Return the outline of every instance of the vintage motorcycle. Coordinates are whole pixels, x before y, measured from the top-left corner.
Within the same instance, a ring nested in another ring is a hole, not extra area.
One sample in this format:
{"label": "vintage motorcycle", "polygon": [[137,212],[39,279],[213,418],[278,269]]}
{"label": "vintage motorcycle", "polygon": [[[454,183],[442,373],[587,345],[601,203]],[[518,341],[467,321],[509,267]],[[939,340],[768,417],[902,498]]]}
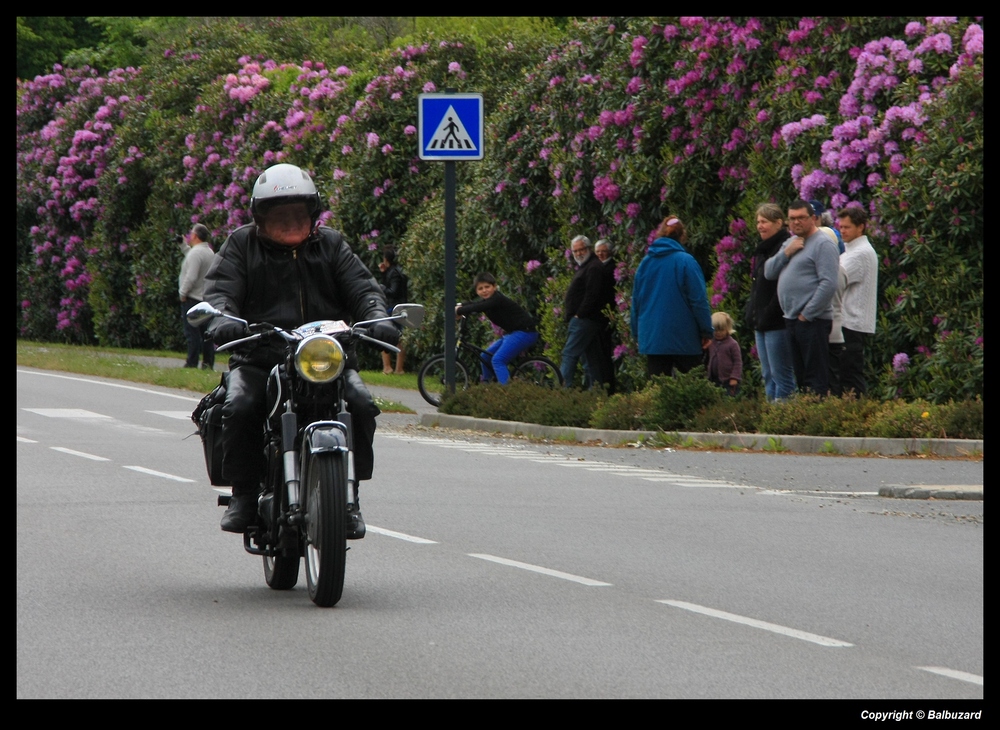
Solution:
{"label": "vintage motorcycle", "polygon": [[[265,580],[273,590],[290,590],[298,581],[300,557],[304,559],[309,598],[318,606],[334,606],[342,596],[346,565],[348,512],[357,501],[357,483],[354,472],[351,415],[346,408],[344,372],[346,362],[345,345],[361,340],[392,351],[399,350],[366,334],[366,327],[380,321],[399,321],[414,328],[422,323],[424,308],[418,304],[398,304],[387,318],[359,322],[351,326],[342,321],[325,320],[308,323],[289,331],[267,324],[251,325],[204,302],[190,308],[186,319],[196,327],[218,316],[242,323],[251,334],[218,347],[219,352],[241,347],[274,337],[286,343],[285,361],[273,367],[267,382],[268,416],[264,427],[267,470],[258,499],[258,520],[244,532],[244,548],[249,553],[262,556]],[[211,484],[228,487],[221,473],[221,414],[226,378],[204,398],[192,415],[202,439]],[[221,495],[219,505],[228,505],[230,496]]]}

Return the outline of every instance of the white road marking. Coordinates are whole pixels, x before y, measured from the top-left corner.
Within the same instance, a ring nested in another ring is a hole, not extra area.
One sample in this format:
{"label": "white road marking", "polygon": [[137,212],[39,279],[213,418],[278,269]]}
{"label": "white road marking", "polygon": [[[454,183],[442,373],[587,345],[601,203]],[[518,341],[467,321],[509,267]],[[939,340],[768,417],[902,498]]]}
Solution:
{"label": "white road marking", "polygon": [[657,602],[712,617],[726,620],[811,642],[822,646],[839,648],[853,646],[853,644],[846,642],[775,624],[706,607],[681,601],[669,600],[658,600]]}
{"label": "white road marking", "polygon": [[957,670],[954,670],[942,667],[928,666],[922,666],[917,668],[928,672],[955,679],[968,682],[982,686],[983,684],[983,677],[981,676]]}
{"label": "white road marking", "polygon": [[17,436],[17,441],[25,443],[38,443],[38,441],[19,436]]}
{"label": "white road marking", "polygon": [[382,528],[367,525],[367,531],[374,533],[399,539],[418,544],[438,544],[435,541],[414,536]]}
{"label": "white road marking", "polygon": [[191,411],[166,411],[150,410],[149,413],[166,417],[179,420],[184,420],[191,421]]}
{"label": "white road marking", "polygon": [[102,457],[62,447],[49,447],[53,450],[68,454],[85,458],[96,461],[110,461],[109,459]]}
{"label": "white road marking", "polygon": [[589,586],[610,586],[611,584],[542,567],[485,554],[469,554],[469,556],[493,562],[500,564],[567,580],[583,584]]}
{"label": "white road marking", "polygon": [[185,396],[180,394],[168,393],[160,391],[117,383],[98,381],[89,379],[64,375],[60,375],[47,372],[38,372],[19,369],[16,372],[31,375],[63,379],[135,391],[167,397],[184,400],[194,404],[196,404],[200,401],[200,397]]}
{"label": "white road marking", "polygon": [[562,467],[583,469],[588,471],[638,477],[649,481],[669,483],[674,486],[698,488],[758,489],[752,486],[737,484],[689,475],[675,474],[658,469],[647,469],[608,462],[588,460],[571,460],[561,456],[544,454],[536,451],[526,450],[515,447],[506,447],[468,442],[444,441],[426,438],[409,438],[401,434],[385,433],[384,436],[442,448],[456,449],[472,454],[494,455],[512,459],[525,459],[541,464],[557,465]]}
{"label": "white road marking", "polygon": [[677,486],[689,488],[718,488],[741,489],[748,488],[741,485],[737,485],[728,483],[706,482],[692,482],[689,480],[672,480],[671,483]]}
{"label": "white road marking", "polygon": [[801,498],[808,498],[826,500],[835,500],[843,498],[845,496],[878,496],[878,492],[870,492],[866,491],[852,492],[837,491],[825,492],[817,492],[813,490],[772,490],[761,490],[759,494],[767,496],[795,496]]}
{"label": "white road marking", "polygon": [[721,482],[703,481],[695,481],[699,478],[694,478],[679,476],[674,477],[640,477],[646,481],[659,482],[666,482],[678,486],[693,488],[719,488],[742,489],[753,489],[754,487]]}
{"label": "white road marking", "polygon": [[41,408],[37,409],[29,408],[25,408],[24,410],[38,414],[46,417],[57,418],[95,418],[106,419],[111,417],[105,415],[82,409],[65,408],[65,409],[56,408],[52,409]]}
{"label": "white road marking", "polygon": [[149,469],[144,467],[131,465],[125,465],[124,468],[138,472],[175,481],[187,483],[193,483],[194,480],[182,477]]}

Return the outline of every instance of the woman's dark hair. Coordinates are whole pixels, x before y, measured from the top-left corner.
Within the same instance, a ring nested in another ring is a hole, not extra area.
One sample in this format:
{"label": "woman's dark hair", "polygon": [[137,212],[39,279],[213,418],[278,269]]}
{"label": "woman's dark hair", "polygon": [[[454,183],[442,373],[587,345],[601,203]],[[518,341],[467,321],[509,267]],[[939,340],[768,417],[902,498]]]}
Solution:
{"label": "woman's dark hair", "polygon": [[385,260],[391,265],[395,264],[396,258],[396,251],[393,245],[385,245],[382,249],[382,253]]}

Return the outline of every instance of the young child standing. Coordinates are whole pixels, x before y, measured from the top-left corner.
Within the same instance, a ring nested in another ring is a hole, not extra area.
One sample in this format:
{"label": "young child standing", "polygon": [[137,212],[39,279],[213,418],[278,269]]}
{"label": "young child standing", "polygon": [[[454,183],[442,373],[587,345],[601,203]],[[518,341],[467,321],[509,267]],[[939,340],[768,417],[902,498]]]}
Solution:
{"label": "young child standing", "polygon": [[742,377],[742,355],[738,342],[731,336],[735,330],[734,321],[728,313],[722,312],[716,312],[711,317],[714,333],[714,337],[709,348],[709,357],[707,373],[709,379],[722,387],[728,395],[733,396],[737,395]]}
{"label": "young child standing", "polygon": [[495,376],[498,382],[505,385],[509,380],[508,363],[538,341],[537,322],[534,317],[523,308],[498,290],[495,277],[491,274],[484,272],[476,276],[473,283],[476,292],[480,299],[474,302],[457,305],[456,310],[456,317],[477,312],[485,314],[493,324],[504,332],[503,336],[486,348],[491,358],[481,357],[483,379],[489,381]]}

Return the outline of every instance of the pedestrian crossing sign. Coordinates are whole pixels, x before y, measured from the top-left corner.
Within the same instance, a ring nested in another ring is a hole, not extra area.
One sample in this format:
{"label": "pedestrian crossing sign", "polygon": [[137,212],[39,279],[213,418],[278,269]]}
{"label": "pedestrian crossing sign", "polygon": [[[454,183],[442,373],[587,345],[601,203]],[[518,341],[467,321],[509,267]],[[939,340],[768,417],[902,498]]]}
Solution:
{"label": "pedestrian crossing sign", "polygon": [[423,160],[453,161],[458,160],[483,160],[483,139],[484,119],[482,94],[469,93],[457,94],[419,94],[418,127],[420,144],[419,157]]}

